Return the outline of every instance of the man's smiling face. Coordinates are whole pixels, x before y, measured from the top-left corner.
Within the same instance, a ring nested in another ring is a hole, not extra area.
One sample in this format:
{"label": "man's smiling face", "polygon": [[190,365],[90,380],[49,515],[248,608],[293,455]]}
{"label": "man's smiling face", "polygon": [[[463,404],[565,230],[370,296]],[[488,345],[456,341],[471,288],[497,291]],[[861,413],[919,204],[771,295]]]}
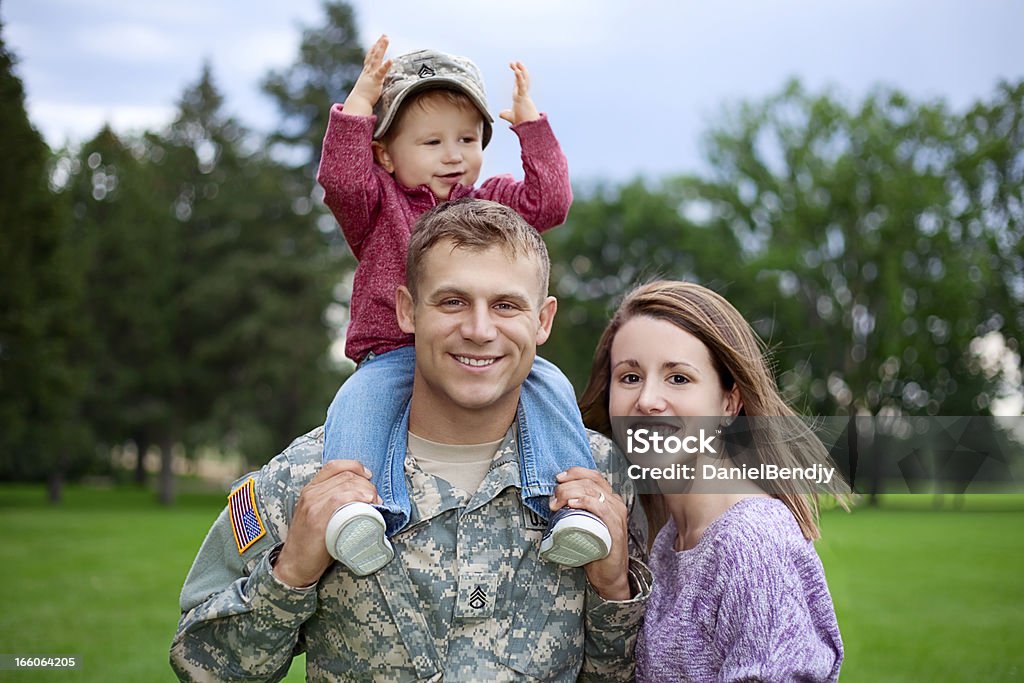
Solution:
{"label": "man's smiling face", "polygon": [[531,370],[537,346],[547,340],[557,303],[541,291],[541,267],[535,258],[523,256],[514,257],[498,246],[481,249],[456,248],[450,240],[441,240],[424,255],[415,302],[404,288],[399,296],[398,315],[402,330],[415,334],[416,356],[415,399],[420,423],[450,423],[462,416],[478,421],[482,417],[502,418],[506,428],[518,402],[521,385]]}

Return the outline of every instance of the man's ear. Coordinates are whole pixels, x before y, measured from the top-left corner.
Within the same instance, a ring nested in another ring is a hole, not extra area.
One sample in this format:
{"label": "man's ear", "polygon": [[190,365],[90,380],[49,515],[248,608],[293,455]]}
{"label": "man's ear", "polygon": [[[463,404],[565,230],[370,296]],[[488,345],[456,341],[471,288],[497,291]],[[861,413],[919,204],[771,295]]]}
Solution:
{"label": "man's ear", "polygon": [[546,342],[550,335],[554,318],[557,311],[557,299],[552,296],[548,296],[543,302],[539,310],[539,320],[540,324],[537,331],[536,342],[538,346]]}
{"label": "man's ear", "polygon": [[414,313],[414,309],[415,305],[411,294],[407,287],[403,285],[397,288],[396,293],[396,313],[399,326],[402,331],[408,334],[415,334]]}
{"label": "man's ear", "polygon": [[371,146],[374,158],[379,165],[384,168],[386,172],[390,174],[394,172],[394,163],[385,145],[378,141],[372,141]]}

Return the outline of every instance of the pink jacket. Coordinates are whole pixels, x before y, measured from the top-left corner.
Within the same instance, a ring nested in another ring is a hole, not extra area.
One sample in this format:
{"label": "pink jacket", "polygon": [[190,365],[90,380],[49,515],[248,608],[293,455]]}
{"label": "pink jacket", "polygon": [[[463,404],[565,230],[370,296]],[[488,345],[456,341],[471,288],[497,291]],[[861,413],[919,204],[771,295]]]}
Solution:
{"label": "pink jacket", "polygon": [[[373,160],[370,138],[377,118],[347,115],[338,103],[332,107],[317,179],[325,191],[324,201],[338,221],[346,239],[359,263],[355,273],[346,343],[346,356],[358,362],[370,352],[378,354],[413,344],[413,337],[400,331],[395,314],[395,291],[405,283],[406,254],[412,227],[419,216],[439,202],[427,186],[404,188]],[[471,197],[496,201],[515,210],[540,232],[564,223],[572,201],[567,162],[545,116],[537,121],[522,123],[511,128],[520,139],[525,180],[517,183],[509,174],[486,179],[479,189],[457,185],[451,189],[450,199]]]}

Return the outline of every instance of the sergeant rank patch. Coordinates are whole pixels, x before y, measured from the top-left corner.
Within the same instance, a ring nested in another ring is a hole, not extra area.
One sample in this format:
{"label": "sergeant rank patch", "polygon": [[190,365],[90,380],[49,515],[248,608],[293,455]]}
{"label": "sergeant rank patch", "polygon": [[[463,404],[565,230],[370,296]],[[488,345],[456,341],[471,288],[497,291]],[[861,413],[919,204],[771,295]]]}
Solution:
{"label": "sergeant rank patch", "polygon": [[235,539],[240,554],[265,535],[266,531],[255,504],[254,479],[250,478],[243,484],[232,491],[228,498],[230,515]]}

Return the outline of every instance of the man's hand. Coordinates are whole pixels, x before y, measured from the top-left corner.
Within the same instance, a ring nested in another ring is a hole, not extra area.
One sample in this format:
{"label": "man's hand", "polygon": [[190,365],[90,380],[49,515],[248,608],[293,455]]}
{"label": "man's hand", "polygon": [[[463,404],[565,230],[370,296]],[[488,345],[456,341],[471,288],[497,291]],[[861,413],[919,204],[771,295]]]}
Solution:
{"label": "man's hand", "polygon": [[628,509],[621,497],[614,493],[610,485],[599,472],[579,467],[574,467],[556,476],[558,483],[550,504],[551,510],[557,510],[564,506],[588,511],[599,517],[608,528],[612,541],[611,552],[606,558],[592,562],[584,566],[588,581],[603,599],[610,600],[627,600],[632,597],[628,579]]}
{"label": "man's hand", "polygon": [[352,502],[381,503],[380,499],[370,479],[371,474],[359,461],[347,460],[334,460],[326,463],[313,479],[302,489],[295,507],[287,537],[273,570],[274,575],[284,584],[298,588],[315,584],[333,561],[328,553],[325,542],[326,527],[333,513],[344,505]]}
{"label": "man's hand", "polygon": [[520,123],[539,119],[540,115],[529,93],[530,83],[530,78],[525,66],[519,60],[509,64],[515,75],[515,81],[512,100],[513,104],[511,109],[507,109],[500,112],[500,117],[513,125]]}
{"label": "man's hand", "polygon": [[389,41],[386,35],[381,35],[365,55],[363,68],[354,86],[344,104],[345,113],[360,116],[370,116],[373,112],[373,108],[380,96],[385,75],[392,64],[392,60],[384,60],[384,56],[389,45]]}

